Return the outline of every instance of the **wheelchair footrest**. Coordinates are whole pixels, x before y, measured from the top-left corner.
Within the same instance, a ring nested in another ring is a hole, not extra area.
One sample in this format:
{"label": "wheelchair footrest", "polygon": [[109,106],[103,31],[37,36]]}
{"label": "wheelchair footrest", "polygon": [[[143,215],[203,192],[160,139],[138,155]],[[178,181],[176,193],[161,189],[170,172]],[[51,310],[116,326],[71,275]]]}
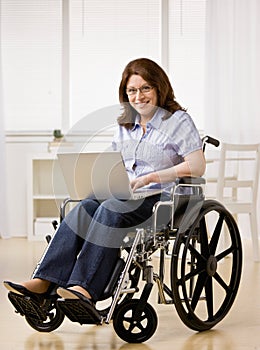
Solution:
{"label": "wheelchair footrest", "polygon": [[93,307],[86,305],[82,300],[78,299],[58,299],[57,304],[58,306],[65,315],[73,322],[77,322],[81,324],[102,324],[102,317],[98,311]]}
{"label": "wheelchair footrest", "polygon": [[15,308],[17,313],[21,314],[23,316],[36,319],[36,320],[45,321],[47,317],[45,313],[42,309],[39,304],[38,304],[28,296],[20,295],[12,292],[8,292],[8,297],[10,301]]}

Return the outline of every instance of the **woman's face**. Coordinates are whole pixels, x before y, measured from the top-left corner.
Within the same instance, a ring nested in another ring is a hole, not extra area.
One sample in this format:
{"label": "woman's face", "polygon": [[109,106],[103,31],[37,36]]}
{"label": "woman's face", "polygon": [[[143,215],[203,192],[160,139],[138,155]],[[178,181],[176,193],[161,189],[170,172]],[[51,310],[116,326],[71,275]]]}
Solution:
{"label": "woman's face", "polygon": [[130,105],[140,114],[140,116],[146,119],[151,119],[155,111],[157,104],[158,99],[157,95],[157,91],[139,75],[132,75],[129,79],[126,86],[126,93],[127,93]]}

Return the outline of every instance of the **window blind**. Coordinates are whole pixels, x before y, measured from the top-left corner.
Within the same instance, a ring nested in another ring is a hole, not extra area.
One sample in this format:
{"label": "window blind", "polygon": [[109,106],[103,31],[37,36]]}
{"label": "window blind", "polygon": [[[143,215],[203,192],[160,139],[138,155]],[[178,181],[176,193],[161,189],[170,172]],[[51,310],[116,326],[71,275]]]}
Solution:
{"label": "window blind", "polygon": [[176,99],[186,108],[193,118],[198,128],[203,129],[204,119],[204,79],[205,57],[205,32],[206,10],[206,4],[207,0],[175,0],[169,2],[169,72],[172,84],[175,91]]}
{"label": "window blind", "polygon": [[[68,38],[69,42],[68,67],[68,90],[69,121],[64,124],[72,126],[85,116],[95,110],[118,103],[118,87],[124,67],[132,59],[139,57],[148,57],[162,64],[162,51],[167,65],[167,71],[173,84],[177,99],[190,113],[198,126],[202,128],[203,121],[204,89],[204,41],[206,0],[133,0],[129,1],[115,0],[67,0],[69,4],[69,19]],[[62,106],[65,104],[62,100],[62,61],[62,0],[1,0],[1,39],[5,124],[7,130],[52,130],[63,126]],[[163,25],[165,13],[161,12],[162,4],[166,4],[168,26]],[[167,41],[161,39],[162,27],[168,28]]]}
{"label": "window blind", "polygon": [[7,130],[50,130],[57,128],[61,125],[61,12],[61,0],[1,0],[1,39],[4,105],[5,125]]}
{"label": "window blind", "polygon": [[73,0],[71,4],[70,36],[71,48],[71,125],[90,112],[108,105],[118,104],[118,89],[121,78],[121,74],[126,64],[132,59],[143,57],[148,57],[160,63],[160,0],[134,0],[130,1],[114,0]]}

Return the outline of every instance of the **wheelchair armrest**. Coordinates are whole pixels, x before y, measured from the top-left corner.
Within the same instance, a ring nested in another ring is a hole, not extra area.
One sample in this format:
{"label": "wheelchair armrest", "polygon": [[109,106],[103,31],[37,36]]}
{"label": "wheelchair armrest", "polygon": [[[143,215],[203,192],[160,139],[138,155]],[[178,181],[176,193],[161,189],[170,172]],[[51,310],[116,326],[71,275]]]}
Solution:
{"label": "wheelchair armrest", "polygon": [[188,176],[184,177],[176,178],[175,185],[172,189],[171,198],[173,199],[176,194],[180,194],[181,193],[177,193],[180,188],[188,188],[192,189],[194,195],[195,194],[199,195],[203,194],[203,185],[207,184],[206,183],[206,181],[204,178],[200,177],[192,177]]}
{"label": "wheelchair armrest", "polygon": [[69,203],[77,203],[82,201],[80,200],[76,200],[72,199],[69,197],[65,199],[64,200],[61,204],[60,207],[60,224],[64,218],[66,214],[66,208]]}
{"label": "wheelchair armrest", "polygon": [[206,183],[205,179],[201,177],[180,177],[182,178],[177,178],[175,182],[177,186],[178,185],[202,185]]}

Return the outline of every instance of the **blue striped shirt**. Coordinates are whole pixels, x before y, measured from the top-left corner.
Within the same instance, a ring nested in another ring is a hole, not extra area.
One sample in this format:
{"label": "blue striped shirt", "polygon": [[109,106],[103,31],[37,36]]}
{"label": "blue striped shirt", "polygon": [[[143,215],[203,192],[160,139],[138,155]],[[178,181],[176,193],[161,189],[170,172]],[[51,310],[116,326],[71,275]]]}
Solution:
{"label": "blue striped shirt", "polygon": [[[115,151],[120,151],[122,155],[130,180],[143,175],[160,170],[169,168],[180,163],[190,153],[202,148],[202,142],[198,131],[193,121],[188,113],[183,111],[177,111],[169,118],[164,120],[165,110],[158,108],[153,117],[147,124],[145,135],[143,132],[140,122],[140,115],[136,116],[134,128],[128,129],[122,126],[118,126],[116,133],[115,133],[112,146]],[[162,184],[164,188],[171,184]],[[150,184],[150,187],[155,187],[155,184]]]}

